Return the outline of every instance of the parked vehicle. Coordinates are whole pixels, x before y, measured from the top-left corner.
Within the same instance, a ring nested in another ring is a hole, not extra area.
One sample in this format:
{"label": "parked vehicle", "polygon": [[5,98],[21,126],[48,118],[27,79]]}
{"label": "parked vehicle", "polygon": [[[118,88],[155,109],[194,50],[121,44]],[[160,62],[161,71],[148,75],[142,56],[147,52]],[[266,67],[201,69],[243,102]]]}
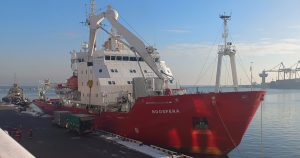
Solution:
{"label": "parked vehicle", "polygon": [[74,131],[78,133],[79,134],[87,133],[92,132],[94,123],[94,117],[93,115],[85,114],[71,114],[66,116],[66,128],[70,131]]}

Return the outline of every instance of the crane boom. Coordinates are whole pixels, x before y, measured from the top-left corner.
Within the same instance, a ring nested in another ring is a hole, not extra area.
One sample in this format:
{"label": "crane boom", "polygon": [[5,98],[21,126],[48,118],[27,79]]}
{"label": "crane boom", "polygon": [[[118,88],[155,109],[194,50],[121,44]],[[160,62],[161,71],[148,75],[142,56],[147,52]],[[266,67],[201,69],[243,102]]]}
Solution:
{"label": "crane boom", "polygon": [[88,62],[92,62],[92,57],[95,50],[96,39],[96,35],[98,27],[99,24],[103,21],[105,16],[104,17],[104,13],[102,13],[99,15],[94,15],[93,11],[90,16],[89,24],[90,26],[90,32],[88,52],[89,54],[88,58]]}
{"label": "crane boom", "polygon": [[150,54],[153,53],[153,49],[148,49],[145,45],[142,40],[141,40],[136,36],[132,33],[125,27],[117,21],[118,15],[117,11],[113,10],[111,6],[108,6],[107,10],[98,15],[91,14],[90,17],[90,28],[89,49],[89,55],[88,62],[91,63],[95,45],[96,39],[96,33],[100,23],[105,19],[106,17],[111,24],[118,32],[129,44],[132,51],[138,53],[144,60],[147,64],[160,79],[164,79],[164,78],[153,58]]}

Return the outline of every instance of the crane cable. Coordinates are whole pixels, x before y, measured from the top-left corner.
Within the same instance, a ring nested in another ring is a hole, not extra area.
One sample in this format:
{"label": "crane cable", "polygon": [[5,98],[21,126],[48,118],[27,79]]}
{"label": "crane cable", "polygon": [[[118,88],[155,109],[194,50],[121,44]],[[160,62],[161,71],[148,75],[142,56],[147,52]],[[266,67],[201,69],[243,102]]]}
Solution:
{"label": "crane cable", "polygon": [[139,57],[138,59],[137,53],[138,52],[134,51],[135,56],[137,60],[138,65],[144,81],[144,87],[148,95],[150,95],[147,89],[146,82],[147,84],[147,81],[145,77],[145,75],[140,64]]}
{"label": "crane cable", "polygon": [[[212,53],[212,49],[213,50],[218,39],[218,34],[215,38],[215,39],[211,46],[207,56],[206,55],[206,60],[205,60],[201,70],[200,71],[199,76],[196,80],[194,84],[194,86],[197,85],[199,81],[204,77],[207,72],[209,68],[209,66],[206,68],[208,61],[209,58]],[[221,29],[219,29],[218,33],[219,35],[219,33]],[[204,73],[203,74],[203,75],[200,74]]]}
{"label": "crane cable", "polygon": [[[250,77],[249,77],[244,65],[244,63],[240,55],[238,54],[240,53],[236,53],[237,55],[238,60],[237,61],[239,65],[241,65],[242,70],[246,76],[246,77],[250,83],[251,79]],[[231,35],[229,33],[229,38],[232,42],[233,40],[233,39]],[[255,80],[254,78],[254,82],[257,82]]]}
{"label": "crane cable", "polygon": [[[246,76],[246,77],[250,83],[251,80],[251,76],[250,78],[249,76],[247,72],[248,72],[245,67],[244,63],[240,55],[238,53],[237,56],[239,60],[237,60],[241,66],[242,70]],[[253,77],[254,82],[256,82],[254,78]]]}
{"label": "crane cable", "polygon": [[[214,62],[210,64],[213,65],[213,69],[217,68],[216,67],[216,64],[213,64],[217,62],[218,58],[218,56],[216,55],[213,61]],[[211,71],[210,81],[213,81],[213,76],[215,76],[215,71]],[[207,71],[206,70],[206,72],[207,72]]]}
{"label": "crane cable", "polygon": [[133,27],[129,24],[130,23],[126,21],[125,18],[124,18],[120,15],[119,14],[120,19],[122,19],[133,31],[134,32],[135,32],[138,37],[148,45],[150,45],[149,42],[146,41],[134,28],[135,27]]}

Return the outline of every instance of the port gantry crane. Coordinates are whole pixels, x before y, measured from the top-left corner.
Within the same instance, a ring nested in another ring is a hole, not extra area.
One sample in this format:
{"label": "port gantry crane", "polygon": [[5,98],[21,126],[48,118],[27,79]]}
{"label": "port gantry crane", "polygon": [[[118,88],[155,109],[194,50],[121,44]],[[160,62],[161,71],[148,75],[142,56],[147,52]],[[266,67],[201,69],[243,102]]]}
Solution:
{"label": "port gantry crane", "polygon": [[[278,80],[283,79],[281,80],[292,79],[297,79],[295,78],[300,77],[299,70],[300,72],[300,60],[291,66],[287,68],[285,66],[282,62],[271,69],[267,70],[263,70],[259,75],[262,79],[262,82],[260,83],[264,84],[266,83],[265,80],[268,75],[267,71],[268,72],[277,72],[277,77],[276,79]],[[288,79],[287,77],[288,75]]]}

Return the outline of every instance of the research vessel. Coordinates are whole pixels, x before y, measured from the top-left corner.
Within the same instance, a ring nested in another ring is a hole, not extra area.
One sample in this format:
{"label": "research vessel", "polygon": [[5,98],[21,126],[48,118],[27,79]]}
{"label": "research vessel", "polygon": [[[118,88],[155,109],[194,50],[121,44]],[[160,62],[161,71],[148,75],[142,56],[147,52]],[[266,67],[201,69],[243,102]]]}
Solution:
{"label": "research vessel", "polygon": [[[34,104],[50,113],[56,110],[67,110],[76,113],[92,113],[95,117],[95,128],[140,141],[145,144],[154,145],[184,153],[192,156],[205,154],[214,155],[226,155],[239,144],[265,94],[265,91],[238,91],[237,78],[235,63],[235,49],[231,42],[227,41],[228,32],[227,23],[231,16],[224,15],[220,16],[224,23],[224,44],[219,46],[217,75],[215,92],[205,93],[188,94],[180,87],[167,64],[161,59],[157,49],[151,46],[146,46],[143,41],[121,24],[118,20],[119,13],[109,5],[106,11],[96,14],[94,10],[94,2],[92,1],[90,14],[86,23],[89,28],[89,42],[82,45],[80,52],[71,51],[71,66],[74,74],[63,84],[56,84],[56,92],[64,97],[53,100],[46,99],[42,90],[41,99],[33,100]],[[221,65],[223,56],[230,56],[234,87],[234,92],[220,92]],[[99,28],[109,35],[100,50],[96,50],[96,33]],[[111,30],[107,30],[102,23],[105,18],[112,26]]]}

